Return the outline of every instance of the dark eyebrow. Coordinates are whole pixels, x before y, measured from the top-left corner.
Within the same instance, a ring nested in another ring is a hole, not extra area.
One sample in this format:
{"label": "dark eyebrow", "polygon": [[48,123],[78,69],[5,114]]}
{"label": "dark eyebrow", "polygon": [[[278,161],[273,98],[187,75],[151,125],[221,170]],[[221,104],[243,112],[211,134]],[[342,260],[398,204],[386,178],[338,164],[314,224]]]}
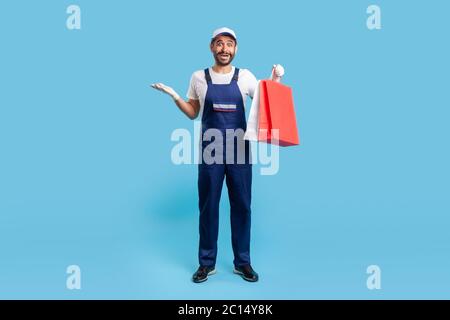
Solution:
{"label": "dark eyebrow", "polygon": [[225,41],[221,40],[217,40],[215,43],[217,44],[222,42],[227,43],[233,43],[234,45],[235,41],[231,40],[227,40]]}

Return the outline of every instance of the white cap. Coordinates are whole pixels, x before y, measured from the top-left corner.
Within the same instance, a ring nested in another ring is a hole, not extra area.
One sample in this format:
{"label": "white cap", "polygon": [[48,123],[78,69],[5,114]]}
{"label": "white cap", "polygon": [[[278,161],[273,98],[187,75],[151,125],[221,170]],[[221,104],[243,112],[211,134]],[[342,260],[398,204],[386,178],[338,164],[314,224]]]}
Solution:
{"label": "white cap", "polygon": [[222,27],[222,28],[217,29],[213,32],[212,39],[215,39],[217,36],[222,35],[227,35],[232,37],[236,42],[237,40],[237,38],[235,32],[231,29],[226,27]]}

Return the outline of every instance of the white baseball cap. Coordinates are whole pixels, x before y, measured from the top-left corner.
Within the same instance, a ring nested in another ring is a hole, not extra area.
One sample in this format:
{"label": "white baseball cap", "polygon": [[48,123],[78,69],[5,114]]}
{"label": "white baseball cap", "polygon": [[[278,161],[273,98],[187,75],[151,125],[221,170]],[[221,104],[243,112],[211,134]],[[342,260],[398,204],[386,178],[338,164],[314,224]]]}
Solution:
{"label": "white baseball cap", "polygon": [[235,32],[231,29],[226,27],[222,27],[217,29],[213,32],[212,39],[213,41],[217,36],[222,35],[226,35],[232,37],[236,42],[237,40],[237,38]]}

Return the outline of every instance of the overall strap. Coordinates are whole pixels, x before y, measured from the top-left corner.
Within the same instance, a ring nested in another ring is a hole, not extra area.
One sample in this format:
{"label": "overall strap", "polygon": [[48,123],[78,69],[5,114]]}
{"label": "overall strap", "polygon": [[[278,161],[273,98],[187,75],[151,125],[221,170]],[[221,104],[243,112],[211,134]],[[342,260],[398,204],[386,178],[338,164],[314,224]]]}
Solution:
{"label": "overall strap", "polygon": [[212,80],[209,72],[209,68],[207,68],[204,70],[205,76],[205,78],[208,84],[212,84]]}
{"label": "overall strap", "polygon": [[232,81],[236,81],[237,83],[239,76],[239,68],[235,68],[235,71],[233,76]]}

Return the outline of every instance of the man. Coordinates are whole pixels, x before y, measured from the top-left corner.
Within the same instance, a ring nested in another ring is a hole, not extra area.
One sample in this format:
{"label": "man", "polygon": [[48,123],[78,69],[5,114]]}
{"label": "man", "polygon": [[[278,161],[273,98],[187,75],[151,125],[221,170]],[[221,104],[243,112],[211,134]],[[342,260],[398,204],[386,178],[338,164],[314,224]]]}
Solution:
{"label": "man", "polygon": [[[232,244],[234,256],[234,272],[246,280],[252,282],[258,281],[258,275],[252,268],[250,258],[251,194],[252,172],[249,143],[243,139],[243,134],[246,129],[245,108],[246,96],[253,97],[257,84],[257,80],[250,70],[235,68],[231,63],[237,51],[237,38],[234,31],[224,27],[214,31],[210,44],[210,48],[215,60],[214,67],[194,72],[191,78],[188,94],[189,101],[185,101],[171,88],[161,83],[153,84],[152,87],[170,95],[182,112],[186,114],[190,119],[194,119],[200,114],[202,122],[202,157],[199,166],[198,185],[200,217],[199,222],[200,241],[199,246],[199,267],[191,279],[197,283],[206,281],[208,277],[216,272],[215,268],[217,252],[219,209],[220,198],[224,179],[227,185],[231,211]],[[230,138],[230,130],[235,132]],[[203,140],[212,140],[211,144]],[[217,136],[218,131],[222,136]]]}

